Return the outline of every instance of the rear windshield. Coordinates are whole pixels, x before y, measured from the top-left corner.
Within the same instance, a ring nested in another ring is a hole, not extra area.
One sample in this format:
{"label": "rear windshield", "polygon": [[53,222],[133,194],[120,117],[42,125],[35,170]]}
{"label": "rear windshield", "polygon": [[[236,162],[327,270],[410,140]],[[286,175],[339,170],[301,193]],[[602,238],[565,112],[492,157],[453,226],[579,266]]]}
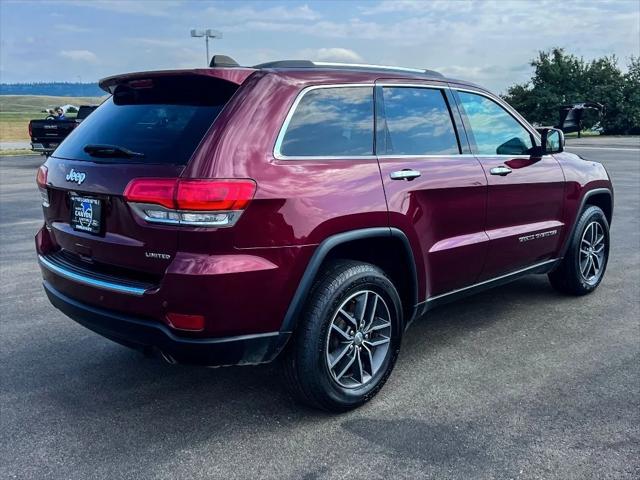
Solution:
{"label": "rear windshield", "polygon": [[[116,87],[114,94],[84,120],[64,141],[55,151],[54,156],[62,158],[98,162],[169,164],[186,164],[208,129],[237,88],[237,85],[218,79],[195,77],[171,77],[136,80]],[[110,146],[115,148],[113,154],[100,146]]]}

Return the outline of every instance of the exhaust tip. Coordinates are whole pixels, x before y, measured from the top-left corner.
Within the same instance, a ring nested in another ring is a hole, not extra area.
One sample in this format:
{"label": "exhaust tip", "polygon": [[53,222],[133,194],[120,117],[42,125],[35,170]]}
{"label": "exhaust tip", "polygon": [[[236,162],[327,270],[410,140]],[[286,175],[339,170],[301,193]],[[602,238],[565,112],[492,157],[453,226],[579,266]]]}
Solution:
{"label": "exhaust tip", "polygon": [[167,362],[168,364],[175,365],[178,363],[170,354],[163,352],[165,351],[160,351],[160,354],[163,360]]}

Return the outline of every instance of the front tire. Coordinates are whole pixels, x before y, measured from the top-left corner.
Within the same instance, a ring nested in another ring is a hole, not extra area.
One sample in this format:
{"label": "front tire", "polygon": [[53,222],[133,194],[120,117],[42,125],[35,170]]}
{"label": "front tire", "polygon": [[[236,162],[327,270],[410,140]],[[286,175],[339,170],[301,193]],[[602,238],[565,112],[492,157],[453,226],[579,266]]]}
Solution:
{"label": "front tire", "polygon": [[601,282],[605,272],[608,261],[610,240],[608,222],[602,210],[596,206],[588,206],[583,212],[578,220],[575,231],[566,254],[558,267],[549,274],[550,283],[555,289],[563,293],[577,296],[587,294],[595,290]]}
{"label": "front tire", "polygon": [[399,296],[393,284],[383,271],[374,265],[352,261],[336,261],[329,265],[315,282],[293,338],[285,354],[283,369],[287,386],[297,398],[307,405],[329,411],[342,412],[358,407],[372,398],[382,387],[393,369],[400,347],[402,332],[402,310]]}

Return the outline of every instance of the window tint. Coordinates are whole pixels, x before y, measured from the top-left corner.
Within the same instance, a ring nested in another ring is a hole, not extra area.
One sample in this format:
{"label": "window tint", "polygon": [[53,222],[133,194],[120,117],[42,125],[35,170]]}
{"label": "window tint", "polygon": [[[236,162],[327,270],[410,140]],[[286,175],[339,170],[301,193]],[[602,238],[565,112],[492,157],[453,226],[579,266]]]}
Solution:
{"label": "window tint", "polygon": [[456,135],[452,122],[449,110],[441,90],[434,89],[407,87],[383,87],[383,93],[386,128],[379,128],[378,149],[378,154],[399,155],[460,154]]}
{"label": "window tint", "polygon": [[498,104],[486,97],[466,92],[458,92],[459,98],[472,130],[472,139],[475,139],[477,154],[488,155],[515,155],[526,154],[533,145],[531,135],[520,123]]}
{"label": "window tint", "polygon": [[[161,163],[186,164],[204,135],[233,93],[236,87],[230,83],[202,77],[173,78],[172,77],[149,79],[143,88],[131,88],[125,85],[118,86],[113,95],[85,119],[65,140],[54,153],[56,157],[90,161],[111,162]],[[131,158],[92,156],[84,150],[87,145],[113,145],[142,154]]]}
{"label": "window tint", "polygon": [[373,154],[373,87],[341,87],[339,88],[325,88],[310,90],[301,99],[289,123],[280,148],[280,153],[286,156],[357,156]]}

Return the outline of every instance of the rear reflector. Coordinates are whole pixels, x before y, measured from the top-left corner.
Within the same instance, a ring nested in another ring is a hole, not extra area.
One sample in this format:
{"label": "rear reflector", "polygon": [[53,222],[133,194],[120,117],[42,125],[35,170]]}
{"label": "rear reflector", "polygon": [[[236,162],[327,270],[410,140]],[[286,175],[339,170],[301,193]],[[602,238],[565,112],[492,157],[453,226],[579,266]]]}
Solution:
{"label": "rear reflector", "polygon": [[168,313],[166,316],[166,320],[170,327],[180,330],[196,331],[200,331],[204,329],[205,323],[204,315],[193,315],[174,313]]}

